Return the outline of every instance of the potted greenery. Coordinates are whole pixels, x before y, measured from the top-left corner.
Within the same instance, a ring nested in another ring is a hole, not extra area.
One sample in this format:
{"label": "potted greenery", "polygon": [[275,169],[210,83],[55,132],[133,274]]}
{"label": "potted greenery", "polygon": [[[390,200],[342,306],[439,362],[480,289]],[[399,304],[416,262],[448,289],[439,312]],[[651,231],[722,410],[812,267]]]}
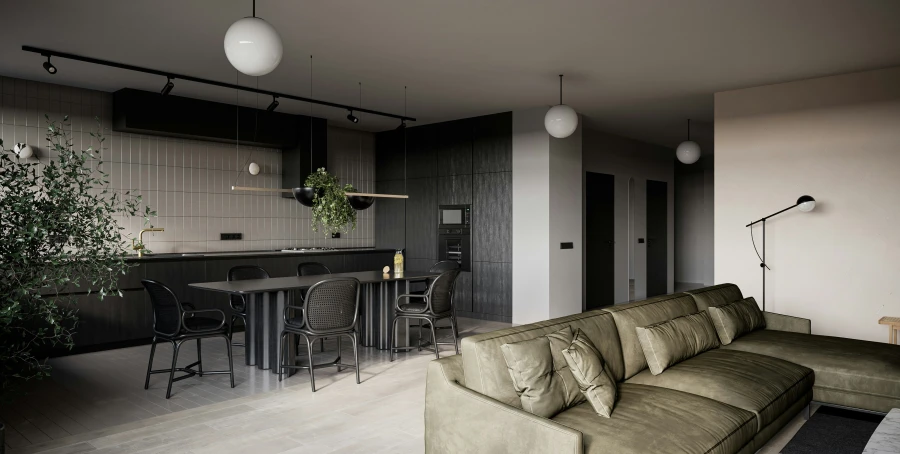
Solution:
{"label": "potted greenery", "polygon": [[314,173],[309,175],[305,182],[305,186],[316,189],[313,198],[312,215],[311,224],[314,231],[322,231],[326,235],[342,232],[348,232],[356,229],[356,212],[346,196],[346,192],[355,192],[355,188],[349,184],[341,186],[338,177],[328,173],[324,168],[320,168]]}
{"label": "potted greenery", "polygon": [[113,216],[143,216],[146,222],[156,214],[147,207],[142,208],[140,196],[111,189],[100,153],[105,139],[99,132],[91,134],[93,146],[83,150],[73,149],[67,116],[60,122],[51,122],[47,116],[47,143],[55,158],[43,161],[20,159],[0,144],[0,286],[0,401],[8,401],[22,393],[25,382],[47,377],[51,373],[46,357],[50,349],[74,347],[73,336],[78,322],[75,292],[96,291],[101,297],[120,295],[116,282],[131,265],[126,260],[126,238]]}

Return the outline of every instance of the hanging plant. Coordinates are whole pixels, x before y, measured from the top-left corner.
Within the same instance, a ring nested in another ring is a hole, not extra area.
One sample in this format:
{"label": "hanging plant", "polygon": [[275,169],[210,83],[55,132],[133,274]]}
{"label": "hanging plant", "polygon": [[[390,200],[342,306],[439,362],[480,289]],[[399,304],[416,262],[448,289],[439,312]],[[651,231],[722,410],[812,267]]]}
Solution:
{"label": "hanging plant", "polygon": [[334,233],[351,231],[356,229],[356,212],[350,204],[345,192],[355,192],[355,188],[349,184],[341,186],[338,177],[328,173],[324,168],[320,168],[314,173],[309,175],[305,182],[305,186],[316,189],[313,200],[311,225],[314,231],[321,231],[327,236]]}

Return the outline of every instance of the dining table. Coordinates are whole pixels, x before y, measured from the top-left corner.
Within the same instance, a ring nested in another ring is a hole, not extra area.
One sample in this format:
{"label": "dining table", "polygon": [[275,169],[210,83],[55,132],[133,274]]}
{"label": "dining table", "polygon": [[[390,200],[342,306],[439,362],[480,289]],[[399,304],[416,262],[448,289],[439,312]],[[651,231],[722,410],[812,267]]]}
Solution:
{"label": "dining table", "polygon": [[[359,328],[361,345],[386,350],[390,348],[394,312],[393,307],[397,296],[409,292],[411,281],[422,281],[436,277],[441,273],[409,271],[401,273],[384,273],[380,270],[305,276],[297,276],[196,283],[190,283],[189,287],[201,290],[242,296],[246,302],[245,351],[245,363],[280,375],[283,354],[291,358],[296,357],[296,344],[291,334],[284,353],[280,347],[280,336],[285,327],[283,315],[286,305],[302,306],[302,301],[294,301],[292,296],[324,280],[336,278],[355,278],[361,283]],[[409,346],[409,327],[405,333],[399,346]]]}

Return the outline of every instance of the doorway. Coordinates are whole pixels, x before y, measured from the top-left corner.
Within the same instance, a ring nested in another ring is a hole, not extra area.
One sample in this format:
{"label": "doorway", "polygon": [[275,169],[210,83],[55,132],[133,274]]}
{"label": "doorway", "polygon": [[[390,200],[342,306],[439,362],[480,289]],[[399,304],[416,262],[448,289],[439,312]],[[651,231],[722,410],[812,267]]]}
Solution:
{"label": "doorway", "polygon": [[668,210],[668,187],[667,182],[647,180],[646,195],[646,223],[647,245],[646,249],[647,273],[646,294],[647,298],[668,293]]}
{"label": "doorway", "polygon": [[614,261],[614,221],[615,217],[614,206],[614,187],[615,179],[613,175],[591,172],[587,172],[585,186],[585,251],[586,255],[585,266],[585,310],[591,310],[607,306],[613,305],[615,300],[614,287],[615,278]]}

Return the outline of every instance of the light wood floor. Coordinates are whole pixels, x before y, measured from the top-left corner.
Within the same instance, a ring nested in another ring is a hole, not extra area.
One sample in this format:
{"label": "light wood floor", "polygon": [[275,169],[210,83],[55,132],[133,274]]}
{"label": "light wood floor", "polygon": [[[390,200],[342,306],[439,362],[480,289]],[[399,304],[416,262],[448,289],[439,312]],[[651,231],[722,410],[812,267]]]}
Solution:
{"label": "light wood floor", "polygon": [[[145,346],[53,359],[53,378],[40,384],[30,396],[0,410],[0,416],[7,425],[8,454],[41,453],[220,453],[252,451],[256,453],[322,453],[329,452],[410,453],[423,452],[425,370],[433,354],[428,352],[400,354],[396,362],[390,363],[386,352],[364,347],[360,352],[362,385],[356,385],[352,370],[317,369],[316,374],[317,393],[311,393],[305,370],[280,383],[273,374],[243,365],[242,348],[236,348],[236,388],[230,389],[227,376],[196,377],[175,383],[171,400],[164,399],[166,382],[162,374],[152,378],[150,390],[143,390],[143,377],[150,346]],[[768,454],[779,452],[804,422],[799,415],[760,452]],[[208,369],[224,367],[224,348],[209,340],[203,344],[204,367]],[[509,324],[461,319],[462,336],[500,329]],[[164,348],[157,351],[158,368],[171,358]],[[194,361],[195,349],[184,352],[184,364]],[[452,347],[444,347],[444,355],[452,354]],[[330,354],[318,354],[323,360]],[[332,343],[325,350],[335,350]]]}

